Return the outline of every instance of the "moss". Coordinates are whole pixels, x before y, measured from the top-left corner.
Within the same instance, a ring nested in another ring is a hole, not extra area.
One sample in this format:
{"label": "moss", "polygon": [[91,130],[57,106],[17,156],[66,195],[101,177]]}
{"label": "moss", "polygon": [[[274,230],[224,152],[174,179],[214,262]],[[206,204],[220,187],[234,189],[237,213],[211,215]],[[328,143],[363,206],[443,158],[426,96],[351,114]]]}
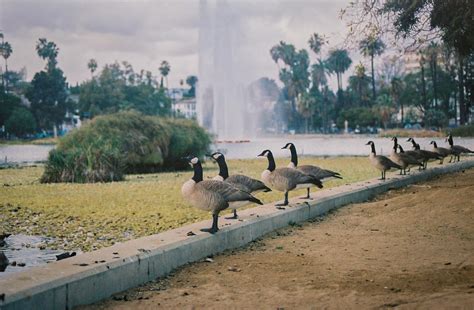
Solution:
{"label": "moss", "polygon": [[[44,167],[33,167],[18,169],[0,169],[0,225],[6,232],[41,235],[56,238],[49,247],[68,250],[77,249],[88,251],[110,245],[117,242],[157,233],[191,223],[211,218],[209,214],[189,206],[182,198],[180,190],[182,184],[193,175],[191,171],[128,175],[122,182],[84,184],[64,183],[42,184],[38,182]],[[325,184],[326,188],[354,182],[378,176],[378,172],[372,168],[366,158],[358,157],[319,158],[309,157],[301,157],[301,164],[315,164],[341,173],[345,179],[331,181]],[[258,179],[261,172],[266,166],[265,159],[253,159],[249,160],[228,160],[230,173],[242,173]],[[281,192],[258,193],[258,197],[267,203],[283,199]],[[218,170],[217,165],[207,161],[204,165],[205,178],[215,176]],[[290,192],[290,197],[305,195],[305,190]],[[287,165],[288,159],[277,159],[277,166]]]}

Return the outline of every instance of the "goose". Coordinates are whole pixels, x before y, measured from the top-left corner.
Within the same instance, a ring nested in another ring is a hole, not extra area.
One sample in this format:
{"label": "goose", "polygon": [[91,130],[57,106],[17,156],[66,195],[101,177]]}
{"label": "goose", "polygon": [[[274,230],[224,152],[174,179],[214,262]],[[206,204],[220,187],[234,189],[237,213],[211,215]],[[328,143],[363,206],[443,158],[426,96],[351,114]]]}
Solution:
{"label": "goose", "polygon": [[382,155],[376,155],[375,145],[373,141],[369,141],[365,144],[371,146],[371,152],[369,155],[369,159],[372,165],[377,169],[381,171],[381,180],[385,180],[386,172],[386,171],[391,169],[393,168],[400,169],[401,171],[402,167],[401,166],[395,163],[388,158]]}
{"label": "goose", "polygon": [[398,146],[397,138],[393,136],[392,141],[394,141],[394,145],[390,155],[390,160],[391,160],[395,163],[401,166],[402,168],[400,171],[400,176],[402,173],[402,171],[405,176],[406,174],[406,169],[411,167],[412,166],[423,166],[423,163],[417,159],[410,155],[403,152],[397,153],[397,148],[402,146]]}
{"label": "goose", "polygon": [[5,239],[9,237],[10,236],[12,235],[10,234],[2,234],[4,233],[0,234],[0,247],[4,246],[6,243]]}
{"label": "goose", "polygon": [[414,139],[413,138],[409,138],[408,140],[407,138],[407,142],[411,142],[413,147],[414,151],[420,154],[420,155],[423,159],[423,168],[426,169],[427,167],[427,163],[430,161],[441,160],[444,158],[438,154],[437,153],[425,150],[421,150],[420,145],[416,143]]}
{"label": "goose", "polygon": [[182,195],[190,204],[199,209],[212,212],[212,228],[201,229],[201,231],[213,234],[218,231],[218,216],[221,211],[228,208],[235,203],[239,203],[243,201],[249,201],[260,205],[264,204],[260,200],[254,197],[249,193],[241,190],[229,183],[215,180],[203,180],[203,175],[202,166],[198,158],[194,156],[189,156],[185,158],[193,167],[194,173],[193,177],[184,183],[181,189]]}
{"label": "goose", "polygon": [[440,147],[438,147],[436,141],[434,141],[434,140],[429,143],[433,145],[433,151],[443,157],[442,158],[439,164],[443,164],[444,158],[451,154],[451,150],[446,148]]}
{"label": "goose", "polygon": [[256,157],[266,157],[268,161],[268,168],[262,172],[261,179],[265,184],[271,188],[285,193],[284,196],[284,203],[276,205],[277,209],[283,209],[282,207],[288,205],[288,193],[292,190],[302,188],[307,188],[309,184],[317,186],[319,188],[323,188],[322,182],[318,179],[293,168],[284,167],[280,168],[276,168],[275,161],[272,152],[268,149],[263,151]]}
{"label": "goose", "polygon": [[[264,183],[260,181],[241,174],[236,174],[229,176],[228,169],[226,162],[225,157],[221,152],[215,152],[209,156],[218,163],[219,169],[219,174],[213,178],[214,180],[223,181],[227,182],[233,185],[239,189],[252,194],[255,194],[259,192],[268,192],[272,190],[264,184]],[[237,203],[231,204],[230,208],[234,209],[233,210],[233,217],[227,219],[236,219],[238,218],[236,209],[244,206],[252,202],[247,201],[243,201],[239,204]]]}
{"label": "goose", "polygon": [[474,153],[474,151],[471,151],[471,150],[459,145],[454,145],[452,135],[453,134],[449,133],[447,138],[447,142],[449,143],[452,154],[451,158],[449,162],[453,162],[452,161],[454,157],[454,161],[456,161],[456,157],[458,162],[460,161],[460,155],[463,153]]}
{"label": "goose", "polygon": [[[329,170],[323,169],[319,167],[312,165],[306,165],[298,166],[298,158],[295,145],[292,143],[288,143],[281,149],[289,149],[291,153],[291,160],[287,167],[291,168],[295,168],[301,171],[306,174],[310,175],[318,179],[323,182],[333,179],[342,179],[339,173]],[[302,199],[310,199],[310,188],[315,186],[311,184],[307,188],[307,194],[304,198],[303,196]]]}

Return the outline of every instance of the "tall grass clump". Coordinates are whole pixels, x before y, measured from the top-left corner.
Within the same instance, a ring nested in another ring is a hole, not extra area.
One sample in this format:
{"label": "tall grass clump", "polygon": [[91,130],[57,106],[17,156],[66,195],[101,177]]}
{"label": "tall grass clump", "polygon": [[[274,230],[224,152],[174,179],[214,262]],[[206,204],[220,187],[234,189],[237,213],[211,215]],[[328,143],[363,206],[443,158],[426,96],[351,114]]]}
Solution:
{"label": "tall grass clump", "polygon": [[446,133],[451,132],[451,133],[453,136],[464,137],[474,137],[474,124],[470,124],[468,125],[464,125],[456,128],[450,129],[445,129]]}
{"label": "tall grass clump", "polygon": [[207,133],[193,121],[180,119],[169,119],[152,116],[146,116],[136,112],[121,112],[115,114],[99,116],[60,139],[56,148],[50,152],[44,173],[41,180],[46,183],[53,182],[75,182],[80,183],[118,181],[123,179],[126,173],[144,173],[183,168],[185,164],[180,158],[191,153],[202,157],[208,149],[211,139]]}

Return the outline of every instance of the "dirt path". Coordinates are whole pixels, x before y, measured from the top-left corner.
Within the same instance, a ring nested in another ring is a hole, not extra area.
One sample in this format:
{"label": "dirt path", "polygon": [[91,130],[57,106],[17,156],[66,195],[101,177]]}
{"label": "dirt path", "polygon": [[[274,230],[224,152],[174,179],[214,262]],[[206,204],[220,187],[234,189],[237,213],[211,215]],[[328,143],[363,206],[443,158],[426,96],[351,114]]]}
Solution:
{"label": "dirt path", "polygon": [[195,308],[199,309],[220,308],[284,309],[305,308],[376,308],[385,307],[433,309],[437,308],[474,309],[474,169],[461,173],[445,176],[429,182],[390,192],[371,202],[349,206],[318,220],[279,231],[240,250],[230,252],[214,257],[212,262],[200,262],[184,267],[167,278],[117,295],[111,299],[87,308],[92,309],[114,308],[118,309]]}

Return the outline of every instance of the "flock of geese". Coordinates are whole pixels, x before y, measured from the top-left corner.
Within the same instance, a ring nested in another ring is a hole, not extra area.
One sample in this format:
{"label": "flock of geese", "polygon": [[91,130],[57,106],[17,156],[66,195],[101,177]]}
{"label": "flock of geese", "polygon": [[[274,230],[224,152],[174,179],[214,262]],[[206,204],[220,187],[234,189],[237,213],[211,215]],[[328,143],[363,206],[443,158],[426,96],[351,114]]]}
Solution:
{"label": "flock of geese", "polygon": [[[229,175],[228,167],[224,155],[218,151],[208,156],[218,163],[220,173],[211,180],[204,180],[202,166],[198,157],[194,156],[185,157],[192,167],[194,172],[193,177],[184,183],[181,190],[184,198],[195,207],[212,213],[212,227],[200,230],[214,234],[218,231],[218,218],[221,211],[227,209],[233,209],[233,216],[229,219],[237,219],[237,209],[252,203],[261,205],[263,204],[254,194],[276,190],[284,193],[284,202],[276,205],[277,209],[284,209],[283,207],[288,205],[288,193],[296,189],[307,188],[307,194],[303,199],[310,199],[310,187],[322,188],[325,181],[332,179],[343,179],[339,173],[312,165],[306,165],[298,166],[298,158],[296,148],[293,143],[287,143],[282,149],[290,150],[291,160],[287,167],[276,168],[275,160],[272,151],[267,149],[261,152],[257,157],[267,157],[268,167],[262,172],[260,181],[241,174]],[[393,169],[399,169],[401,174],[405,174],[413,167],[418,167],[425,170],[428,162],[439,160],[441,165],[447,156],[451,156],[450,161],[460,161],[460,154],[474,152],[460,145],[454,145],[452,136],[450,133],[446,140],[450,144],[449,148],[438,147],[435,141],[430,141],[433,146],[432,151],[422,150],[412,137],[406,141],[412,143],[413,150],[405,151],[396,137],[391,138],[394,144],[390,156],[376,155],[374,142],[370,141],[366,144],[371,146],[371,151],[369,157],[371,164],[377,169],[381,171],[381,180],[385,180],[386,171]]]}

